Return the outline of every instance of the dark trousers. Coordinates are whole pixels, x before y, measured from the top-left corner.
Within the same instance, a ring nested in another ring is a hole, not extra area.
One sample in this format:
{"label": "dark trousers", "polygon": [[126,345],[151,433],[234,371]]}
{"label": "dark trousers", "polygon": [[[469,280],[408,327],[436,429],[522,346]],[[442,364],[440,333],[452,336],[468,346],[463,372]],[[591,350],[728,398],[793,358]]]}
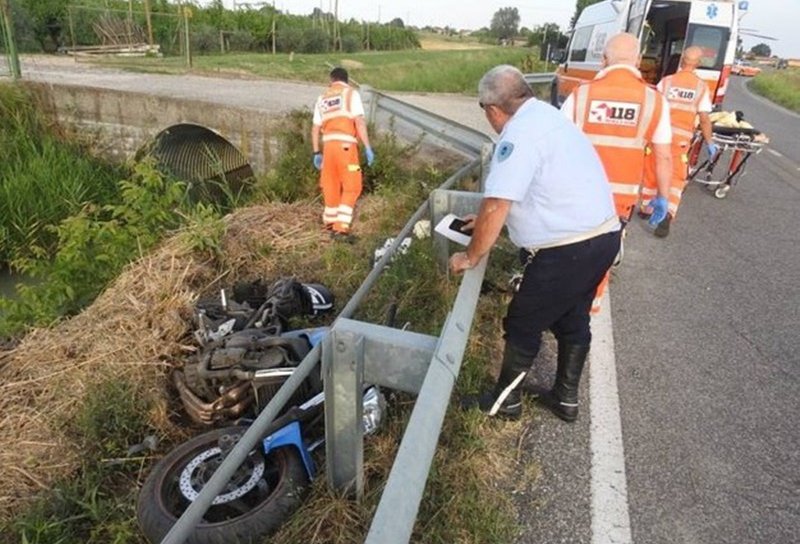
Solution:
{"label": "dark trousers", "polygon": [[524,354],[535,357],[540,348],[542,332],[550,328],[559,341],[579,345],[590,345],[591,338],[589,313],[597,286],[610,267],[619,250],[621,233],[617,231],[565,246],[540,250],[533,257],[524,249],[519,253],[523,264],[527,263],[519,289],[510,302],[504,322],[505,340]]}

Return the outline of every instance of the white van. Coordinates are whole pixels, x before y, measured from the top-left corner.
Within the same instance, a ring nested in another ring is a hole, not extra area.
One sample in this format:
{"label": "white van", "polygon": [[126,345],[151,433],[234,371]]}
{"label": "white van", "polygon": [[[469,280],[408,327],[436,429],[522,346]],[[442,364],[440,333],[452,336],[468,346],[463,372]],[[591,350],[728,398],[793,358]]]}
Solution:
{"label": "white van", "polygon": [[551,93],[553,105],[560,105],[578,83],[593,79],[601,69],[603,50],[610,37],[621,32],[630,32],[640,38],[642,58],[640,69],[645,80],[654,85],[664,77],[677,71],[682,50],[689,46],[699,46],[704,52],[697,74],[708,83],[715,106],[722,103],[735,55],[738,31],[738,8],[736,2],[732,0],[605,0],[585,8],[577,20],[566,51],[557,70]]}

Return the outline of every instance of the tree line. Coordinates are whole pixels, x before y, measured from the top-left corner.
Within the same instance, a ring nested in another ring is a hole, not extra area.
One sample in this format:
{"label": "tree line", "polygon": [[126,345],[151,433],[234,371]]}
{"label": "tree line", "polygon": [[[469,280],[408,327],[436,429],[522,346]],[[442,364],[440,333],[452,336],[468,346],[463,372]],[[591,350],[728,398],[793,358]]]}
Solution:
{"label": "tree line", "polygon": [[22,51],[52,52],[75,45],[101,45],[107,43],[114,32],[103,30],[103,25],[114,29],[134,27],[137,34],[147,37],[146,11],[150,16],[150,25],[153,39],[164,53],[177,52],[183,42],[178,36],[182,32],[184,15],[190,17],[190,40],[193,51],[199,53],[219,51],[223,48],[230,51],[321,53],[337,50],[352,52],[363,50],[396,50],[420,47],[415,31],[406,28],[398,18],[387,24],[367,23],[354,20],[338,21],[334,15],[316,8],[309,15],[292,15],[261,3],[257,9],[247,4],[235,10],[226,9],[220,0],[204,5],[166,0],[85,0],[78,5],[72,0],[10,0],[18,44]]}

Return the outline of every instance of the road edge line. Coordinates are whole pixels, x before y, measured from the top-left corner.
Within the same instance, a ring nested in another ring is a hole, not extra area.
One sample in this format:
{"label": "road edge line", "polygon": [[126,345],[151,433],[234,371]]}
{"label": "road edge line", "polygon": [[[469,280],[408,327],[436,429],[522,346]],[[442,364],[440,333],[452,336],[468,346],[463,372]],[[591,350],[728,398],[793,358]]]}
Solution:
{"label": "road edge line", "polygon": [[590,410],[591,488],[591,544],[633,544],[628,504],[627,486],[619,400],[610,298],[607,290],[602,301],[602,311],[592,318],[592,336],[589,384]]}

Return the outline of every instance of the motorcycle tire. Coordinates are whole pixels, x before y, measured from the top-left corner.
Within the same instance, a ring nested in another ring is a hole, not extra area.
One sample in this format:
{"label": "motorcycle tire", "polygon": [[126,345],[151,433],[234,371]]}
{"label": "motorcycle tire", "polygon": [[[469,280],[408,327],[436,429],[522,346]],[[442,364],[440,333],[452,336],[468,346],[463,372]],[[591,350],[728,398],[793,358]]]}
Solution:
{"label": "motorcycle tire", "polygon": [[[254,449],[221,494],[217,496],[201,522],[186,540],[187,544],[263,543],[264,537],[276,531],[302,503],[304,494],[310,483],[298,451],[291,447],[283,447],[275,450],[265,457],[261,448]],[[245,427],[227,427],[205,433],[179,445],[156,464],[139,493],[137,504],[137,516],[140,528],[149,541],[154,544],[160,543],[191,502],[187,493],[194,499],[201,488],[210,478],[222,459],[220,443],[244,432]]]}

